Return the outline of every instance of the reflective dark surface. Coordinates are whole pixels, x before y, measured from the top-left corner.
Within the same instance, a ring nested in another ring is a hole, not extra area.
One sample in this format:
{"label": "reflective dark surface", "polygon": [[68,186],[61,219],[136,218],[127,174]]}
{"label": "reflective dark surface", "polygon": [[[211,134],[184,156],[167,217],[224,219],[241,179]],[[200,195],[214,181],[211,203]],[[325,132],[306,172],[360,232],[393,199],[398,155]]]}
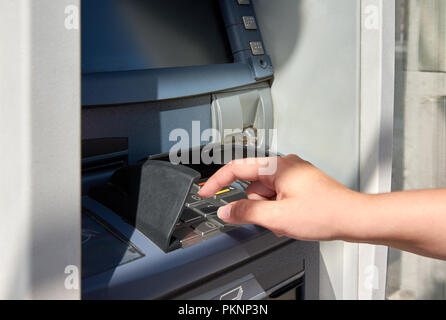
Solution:
{"label": "reflective dark surface", "polygon": [[218,2],[213,0],[195,0],[191,1],[179,0],[164,1],[160,0],[83,0],[82,5],[82,72],[85,73],[149,69],[171,67],[206,65],[232,63],[233,59],[227,38]]}

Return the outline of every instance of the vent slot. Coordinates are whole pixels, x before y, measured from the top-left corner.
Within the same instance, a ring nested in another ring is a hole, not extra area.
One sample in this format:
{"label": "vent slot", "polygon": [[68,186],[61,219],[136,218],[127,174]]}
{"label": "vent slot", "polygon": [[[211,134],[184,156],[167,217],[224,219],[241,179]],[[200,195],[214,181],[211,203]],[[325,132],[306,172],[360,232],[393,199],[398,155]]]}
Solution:
{"label": "vent slot", "polygon": [[128,163],[128,138],[102,138],[100,139],[96,139],[84,140],[82,143],[82,174],[92,174],[107,171],[113,171],[127,165]]}

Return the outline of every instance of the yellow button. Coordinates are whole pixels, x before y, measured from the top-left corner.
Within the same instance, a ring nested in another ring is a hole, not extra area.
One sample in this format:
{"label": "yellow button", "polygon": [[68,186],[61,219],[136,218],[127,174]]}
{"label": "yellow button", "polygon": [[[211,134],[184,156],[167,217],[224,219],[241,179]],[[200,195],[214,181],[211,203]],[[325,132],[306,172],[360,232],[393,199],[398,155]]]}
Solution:
{"label": "yellow button", "polygon": [[232,190],[228,188],[229,189],[225,189],[220,191],[215,194],[218,195],[229,192],[230,191]]}

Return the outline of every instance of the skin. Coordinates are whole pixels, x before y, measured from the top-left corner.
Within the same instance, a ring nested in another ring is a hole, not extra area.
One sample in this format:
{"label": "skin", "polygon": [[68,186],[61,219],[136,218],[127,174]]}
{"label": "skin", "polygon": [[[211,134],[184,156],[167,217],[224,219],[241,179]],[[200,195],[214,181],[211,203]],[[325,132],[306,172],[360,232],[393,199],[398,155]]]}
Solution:
{"label": "skin", "polygon": [[[229,185],[238,178],[252,183],[247,190],[248,200],[237,201],[219,209],[218,215],[221,219],[232,224],[256,224],[271,230],[277,235],[308,241],[331,241],[336,240],[383,245],[438,259],[446,260],[446,189],[412,191],[375,195],[363,194],[349,189],[306,161],[295,155],[290,155],[283,158],[246,159],[233,161],[222,168],[208,180],[199,193],[204,198],[210,198],[223,187]],[[272,161],[277,161],[277,170],[271,174],[262,174],[262,168]]]}

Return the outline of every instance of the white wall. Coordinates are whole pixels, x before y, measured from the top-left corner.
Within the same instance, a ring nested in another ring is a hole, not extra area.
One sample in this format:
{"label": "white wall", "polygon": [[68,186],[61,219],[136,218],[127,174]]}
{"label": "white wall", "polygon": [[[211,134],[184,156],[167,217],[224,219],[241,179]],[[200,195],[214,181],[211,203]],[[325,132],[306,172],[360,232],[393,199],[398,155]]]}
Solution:
{"label": "white wall", "polygon": [[[65,287],[68,274],[64,274],[68,265],[75,265],[80,272],[80,64],[80,39],[79,30],[66,28],[66,5],[80,5],[80,0],[1,0],[0,5],[0,37],[2,44],[0,51],[0,143],[2,150],[0,166],[0,299],[76,299],[80,297],[80,288]],[[75,282],[80,280],[79,275],[73,274]]]}

